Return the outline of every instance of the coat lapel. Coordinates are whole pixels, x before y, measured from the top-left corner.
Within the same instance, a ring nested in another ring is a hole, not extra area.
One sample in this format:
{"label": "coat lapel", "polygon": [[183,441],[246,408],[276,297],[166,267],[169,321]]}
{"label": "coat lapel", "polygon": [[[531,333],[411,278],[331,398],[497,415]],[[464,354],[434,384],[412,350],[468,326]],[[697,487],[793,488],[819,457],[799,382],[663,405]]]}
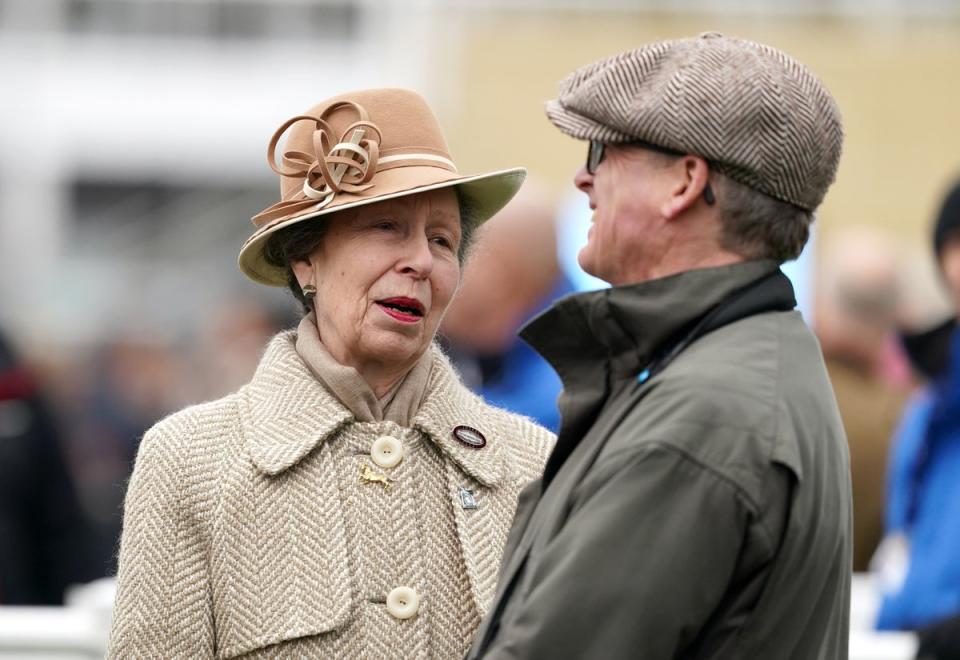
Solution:
{"label": "coat lapel", "polygon": [[[420,429],[446,457],[446,476],[449,502],[452,507],[462,554],[475,603],[481,616],[485,614],[494,595],[500,559],[516,504],[516,481],[506,458],[508,438],[503,435],[506,429],[501,414],[463,386],[448,361],[438,349],[434,349],[435,359],[425,400],[414,420],[414,426]],[[480,432],[486,441],[483,447],[474,447],[457,439],[454,430],[460,426],[466,426]]]}
{"label": "coat lapel", "polygon": [[251,382],[245,389],[246,407],[242,412],[245,438],[252,462],[262,472],[272,476],[292,467],[354,417],[312,374],[295,351],[295,331],[279,333],[271,342]]}

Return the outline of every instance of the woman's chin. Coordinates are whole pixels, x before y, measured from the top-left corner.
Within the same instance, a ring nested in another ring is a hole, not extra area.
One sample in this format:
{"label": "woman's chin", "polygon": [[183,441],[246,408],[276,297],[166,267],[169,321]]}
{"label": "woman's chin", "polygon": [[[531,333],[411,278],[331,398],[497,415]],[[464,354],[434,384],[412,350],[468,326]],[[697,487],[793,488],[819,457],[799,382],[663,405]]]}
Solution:
{"label": "woman's chin", "polygon": [[365,352],[369,358],[383,364],[387,364],[395,362],[398,366],[407,365],[411,366],[429,347],[430,341],[425,341],[421,333],[412,334],[403,332],[379,329],[373,336],[367,336],[365,343]]}

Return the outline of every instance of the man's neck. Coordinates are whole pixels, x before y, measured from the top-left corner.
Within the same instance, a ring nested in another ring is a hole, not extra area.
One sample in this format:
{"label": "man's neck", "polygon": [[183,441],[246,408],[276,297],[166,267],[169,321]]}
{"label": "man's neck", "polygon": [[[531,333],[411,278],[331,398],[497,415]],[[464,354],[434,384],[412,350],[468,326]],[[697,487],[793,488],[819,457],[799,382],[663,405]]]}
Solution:
{"label": "man's neck", "polygon": [[635,284],[651,280],[660,279],[688,271],[726,266],[746,261],[744,257],[738,254],[723,250],[718,250],[710,254],[681,257],[676,255],[665,254],[662,260],[646,268],[628,272],[618,282],[610,282],[613,286]]}

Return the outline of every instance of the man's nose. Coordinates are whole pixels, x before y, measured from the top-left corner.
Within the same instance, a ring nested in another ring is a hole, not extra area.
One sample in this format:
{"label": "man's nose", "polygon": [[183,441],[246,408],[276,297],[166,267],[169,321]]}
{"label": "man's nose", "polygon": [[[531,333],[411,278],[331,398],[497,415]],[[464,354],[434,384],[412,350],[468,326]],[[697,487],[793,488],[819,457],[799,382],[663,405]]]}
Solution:
{"label": "man's nose", "polygon": [[583,192],[588,194],[593,184],[593,175],[588,173],[585,166],[581,166],[574,175],[574,183],[577,188]]}

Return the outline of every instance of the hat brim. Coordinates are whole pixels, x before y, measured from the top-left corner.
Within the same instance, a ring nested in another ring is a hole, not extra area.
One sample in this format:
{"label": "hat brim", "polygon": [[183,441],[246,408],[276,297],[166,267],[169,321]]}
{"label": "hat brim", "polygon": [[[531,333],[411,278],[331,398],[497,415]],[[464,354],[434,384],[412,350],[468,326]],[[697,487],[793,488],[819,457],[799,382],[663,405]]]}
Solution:
{"label": "hat brim", "polygon": [[517,193],[526,175],[525,168],[514,168],[473,176],[461,176],[444,169],[426,166],[414,166],[386,170],[376,175],[376,186],[366,194],[357,195],[341,193],[327,206],[316,210],[309,208],[294,215],[276,219],[257,229],[242,247],[238,259],[240,270],[251,279],[264,285],[282,287],[287,286],[287,274],[285,268],[270,265],[264,258],[263,250],[271,235],[277,231],[297,223],[333,214],[341,211],[392,199],[445,188],[455,188],[472,211],[473,219],[479,223],[484,222],[501,210]]}

